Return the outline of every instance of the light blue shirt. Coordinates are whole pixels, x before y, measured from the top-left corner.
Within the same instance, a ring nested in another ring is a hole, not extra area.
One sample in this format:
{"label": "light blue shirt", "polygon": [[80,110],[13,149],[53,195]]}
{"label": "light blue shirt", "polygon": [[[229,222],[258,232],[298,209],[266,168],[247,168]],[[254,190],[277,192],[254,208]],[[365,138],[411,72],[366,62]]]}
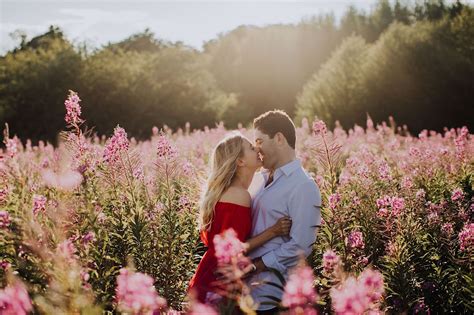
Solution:
{"label": "light blue shirt", "polygon": [[[261,256],[264,263],[267,267],[276,269],[282,273],[287,280],[289,268],[296,265],[301,255],[308,256],[312,250],[312,245],[316,239],[316,230],[321,222],[320,208],[321,204],[321,197],[319,189],[315,182],[302,167],[300,161],[296,159],[275,170],[272,183],[265,187],[269,174],[268,170],[256,173],[249,190],[252,196],[252,225],[251,238],[259,234],[276,223],[278,219],[284,216],[290,216],[292,220],[292,225],[289,237],[276,237],[253,251],[248,255],[253,259]],[[262,272],[251,277],[248,281],[254,301],[260,303],[271,300],[262,296],[269,295],[281,299],[283,291],[274,286],[260,283],[265,282],[273,282],[281,285],[281,283],[273,272]],[[270,305],[260,305],[258,310],[267,310],[274,307]]]}

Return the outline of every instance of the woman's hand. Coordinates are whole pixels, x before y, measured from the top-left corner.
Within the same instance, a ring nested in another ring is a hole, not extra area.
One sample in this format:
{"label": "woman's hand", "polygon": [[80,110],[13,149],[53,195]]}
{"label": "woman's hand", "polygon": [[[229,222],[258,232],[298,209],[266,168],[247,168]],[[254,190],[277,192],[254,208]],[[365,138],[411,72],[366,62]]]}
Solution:
{"label": "woman's hand", "polygon": [[275,236],[285,236],[289,235],[291,228],[292,223],[291,218],[291,217],[286,216],[281,218],[271,227],[272,231]]}

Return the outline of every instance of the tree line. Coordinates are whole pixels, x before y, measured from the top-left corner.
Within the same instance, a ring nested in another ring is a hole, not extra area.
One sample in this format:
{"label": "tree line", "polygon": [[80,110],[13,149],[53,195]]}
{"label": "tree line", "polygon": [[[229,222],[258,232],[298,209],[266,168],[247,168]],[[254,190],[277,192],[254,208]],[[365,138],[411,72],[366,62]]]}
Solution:
{"label": "tree line", "polygon": [[472,95],[474,80],[474,19],[472,6],[459,1],[449,4],[439,0],[411,3],[382,0],[369,12],[363,12],[351,5],[338,23],[332,14],[316,16],[291,25],[241,26],[206,43],[202,52],[178,42],[169,42],[158,39],[148,29],[116,43],[111,43],[95,49],[69,41],[59,27],[52,26],[43,34],[28,40],[24,35],[18,46],[0,57],[0,123],[9,123],[11,133],[34,141],[45,139],[55,142],[58,132],[64,128],[64,101],[69,89],[77,91],[82,99],[83,115],[99,134],[110,134],[116,124],[120,124],[132,135],[138,138],[148,138],[152,126],[178,128],[189,122],[192,128],[211,126],[222,120],[229,127],[250,123],[253,117],[269,109],[278,108],[286,110],[299,123],[303,117],[323,119],[332,127],[337,119],[345,127],[363,124],[368,113],[377,123],[392,116],[415,132],[425,128],[440,130],[444,127],[470,125],[474,113]]}

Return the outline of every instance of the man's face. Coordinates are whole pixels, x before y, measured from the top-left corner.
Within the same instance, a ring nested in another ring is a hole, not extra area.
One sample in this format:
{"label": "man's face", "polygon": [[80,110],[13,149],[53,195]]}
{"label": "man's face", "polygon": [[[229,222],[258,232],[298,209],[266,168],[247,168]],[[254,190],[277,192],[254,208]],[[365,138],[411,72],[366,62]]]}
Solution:
{"label": "man's face", "polygon": [[272,139],[266,134],[262,132],[258,129],[255,129],[254,132],[255,146],[259,155],[262,160],[264,168],[268,169],[272,169],[277,159],[275,146],[274,139]]}

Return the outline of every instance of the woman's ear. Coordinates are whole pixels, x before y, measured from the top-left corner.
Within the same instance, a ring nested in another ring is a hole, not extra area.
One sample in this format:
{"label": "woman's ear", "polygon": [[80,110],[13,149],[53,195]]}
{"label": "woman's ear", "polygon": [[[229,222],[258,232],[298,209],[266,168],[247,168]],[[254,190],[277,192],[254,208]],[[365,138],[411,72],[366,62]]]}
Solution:
{"label": "woman's ear", "polygon": [[238,167],[242,167],[245,166],[245,162],[242,158],[238,158],[236,162]]}

